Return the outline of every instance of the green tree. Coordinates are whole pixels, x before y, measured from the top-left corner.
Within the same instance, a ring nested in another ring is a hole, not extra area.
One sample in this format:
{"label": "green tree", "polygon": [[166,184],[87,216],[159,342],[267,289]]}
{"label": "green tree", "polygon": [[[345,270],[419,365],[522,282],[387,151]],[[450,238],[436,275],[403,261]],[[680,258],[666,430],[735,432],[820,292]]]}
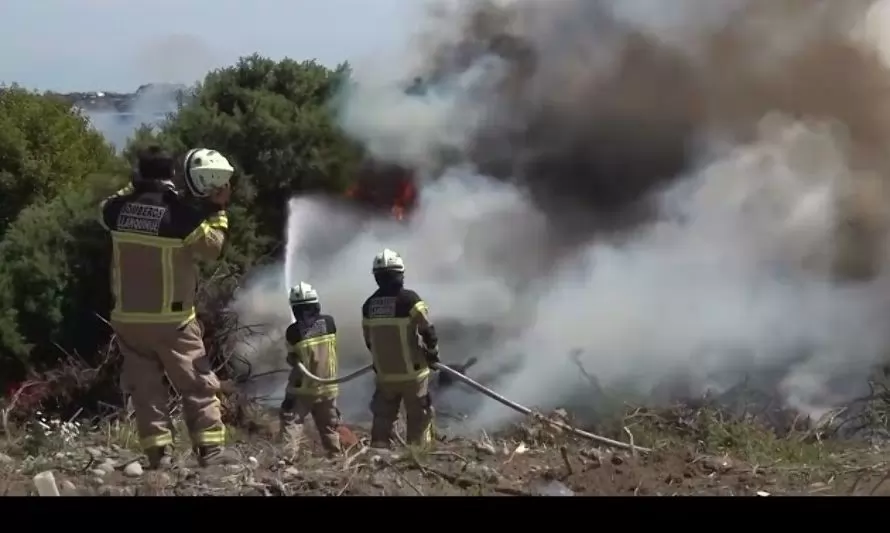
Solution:
{"label": "green tree", "polygon": [[115,169],[119,163],[112,148],[101,135],[90,127],[89,122],[61,98],[30,92],[16,86],[0,89],[0,236],[4,233],[20,211],[33,203],[47,200],[84,179],[88,174]]}
{"label": "green tree", "polygon": [[[245,233],[233,235],[230,260],[240,261],[270,252],[281,238],[286,216],[286,202],[294,193],[310,191],[343,192],[351,179],[359,159],[359,149],[338,130],[330,102],[350,74],[346,64],[332,70],[312,61],[299,62],[288,59],[278,62],[254,55],[242,59],[234,66],[209,73],[176,115],[162,126],[159,138],[167,147],[181,153],[192,147],[205,146],[219,150],[232,160],[239,170],[231,216],[233,231]],[[143,131],[136,141],[143,142],[152,135]]]}

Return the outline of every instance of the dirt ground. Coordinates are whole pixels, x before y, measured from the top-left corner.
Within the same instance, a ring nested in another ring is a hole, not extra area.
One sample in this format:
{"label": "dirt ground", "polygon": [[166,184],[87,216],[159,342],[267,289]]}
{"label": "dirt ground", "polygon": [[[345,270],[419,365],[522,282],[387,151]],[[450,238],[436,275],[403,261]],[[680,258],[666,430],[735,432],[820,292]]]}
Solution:
{"label": "dirt ground", "polygon": [[0,437],[0,495],[35,495],[34,475],[50,471],[63,495],[245,495],[268,496],[311,495],[361,496],[365,495],[468,496],[508,495],[569,496],[621,495],[626,496],[711,495],[732,496],[890,494],[887,449],[871,444],[814,439],[805,434],[780,438],[739,421],[714,424],[714,415],[700,411],[683,427],[664,431],[665,417],[660,424],[626,418],[623,434],[635,434],[638,445],[654,446],[653,453],[612,449],[549,428],[536,421],[492,437],[441,439],[433,450],[421,451],[403,447],[388,451],[368,449],[366,427],[351,427],[344,433],[355,437],[341,457],[325,458],[316,445],[317,437],[310,427],[302,442],[281,442],[271,419],[233,430],[233,446],[242,454],[242,464],[200,469],[186,444],[181,444],[171,469],[159,472],[146,471],[130,425],[118,421],[77,431],[43,431],[37,439],[31,430]]}

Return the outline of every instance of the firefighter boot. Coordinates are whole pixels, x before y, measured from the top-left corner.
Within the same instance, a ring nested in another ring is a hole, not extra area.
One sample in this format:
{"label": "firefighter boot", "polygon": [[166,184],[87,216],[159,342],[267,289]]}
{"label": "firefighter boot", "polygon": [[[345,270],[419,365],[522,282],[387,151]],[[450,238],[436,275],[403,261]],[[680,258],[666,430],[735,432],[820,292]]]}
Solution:
{"label": "firefighter boot", "polygon": [[224,447],[220,445],[205,445],[196,447],[195,452],[197,456],[199,465],[203,467],[218,465],[241,464],[241,458],[239,454],[233,450]]}
{"label": "firefighter boot", "polygon": [[146,449],[145,454],[148,460],[148,469],[155,470],[168,468],[172,465],[171,450],[170,446],[158,446]]}

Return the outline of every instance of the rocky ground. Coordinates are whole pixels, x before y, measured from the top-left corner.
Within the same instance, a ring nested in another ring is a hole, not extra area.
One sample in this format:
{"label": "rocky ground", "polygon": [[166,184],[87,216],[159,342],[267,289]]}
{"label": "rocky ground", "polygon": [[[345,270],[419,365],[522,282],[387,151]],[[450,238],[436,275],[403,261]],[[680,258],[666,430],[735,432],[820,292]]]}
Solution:
{"label": "rocky ground", "polygon": [[320,454],[311,428],[303,442],[280,442],[269,412],[232,431],[233,444],[243,457],[242,464],[200,469],[184,443],[178,451],[172,469],[162,472],[146,472],[135,444],[135,436],[130,421],[103,421],[88,427],[75,421],[36,420],[0,436],[0,495],[36,495],[34,477],[50,471],[62,495],[246,495],[269,496],[296,495],[556,495],[847,495],[890,494],[890,456],[883,446],[835,438],[816,432],[794,432],[780,437],[749,419],[725,420],[715,411],[686,409],[660,413],[636,411],[624,417],[614,437],[634,435],[636,445],[654,447],[652,454],[631,450],[613,450],[551,428],[538,422],[519,425],[505,433],[489,437],[442,439],[431,452],[404,448],[387,453],[368,448],[364,427],[344,428],[350,447],[342,457],[327,459]]}

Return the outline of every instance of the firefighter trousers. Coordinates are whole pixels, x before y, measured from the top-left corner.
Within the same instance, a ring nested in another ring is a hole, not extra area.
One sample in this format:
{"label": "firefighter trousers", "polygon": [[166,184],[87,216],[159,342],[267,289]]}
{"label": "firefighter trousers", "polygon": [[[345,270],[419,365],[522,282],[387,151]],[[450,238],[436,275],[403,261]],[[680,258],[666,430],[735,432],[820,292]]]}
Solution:
{"label": "firefighter trousers", "polygon": [[282,433],[300,437],[304,436],[304,426],[307,417],[311,416],[317,428],[322,445],[327,452],[334,453],[341,451],[339,433],[338,429],[341,421],[341,415],[336,405],[336,397],[330,396],[315,396],[291,394],[287,394],[281,406],[281,415]]}
{"label": "firefighter trousers", "polygon": [[152,324],[112,323],[123,356],[122,387],[132,398],[141,446],[145,449],[173,444],[173,430],[168,409],[169,395],[165,375],[181,396],[185,421],[193,446],[223,445],[225,440],[225,428],[221,418],[221,408],[217,393],[220,388],[220,383],[208,360],[202,339],[203,331],[199,322],[194,319],[180,327],[174,324]]}
{"label": "firefighter trousers", "polygon": [[419,445],[424,446],[430,444],[433,438],[433,424],[434,412],[429,391],[429,377],[416,381],[397,383],[383,383],[378,381],[371,403],[371,409],[373,417],[371,436],[372,445],[376,447],[389,447],[394,425],[398,417],[401,404],[404,403],[406,418],[406,442],[411,445]]}

